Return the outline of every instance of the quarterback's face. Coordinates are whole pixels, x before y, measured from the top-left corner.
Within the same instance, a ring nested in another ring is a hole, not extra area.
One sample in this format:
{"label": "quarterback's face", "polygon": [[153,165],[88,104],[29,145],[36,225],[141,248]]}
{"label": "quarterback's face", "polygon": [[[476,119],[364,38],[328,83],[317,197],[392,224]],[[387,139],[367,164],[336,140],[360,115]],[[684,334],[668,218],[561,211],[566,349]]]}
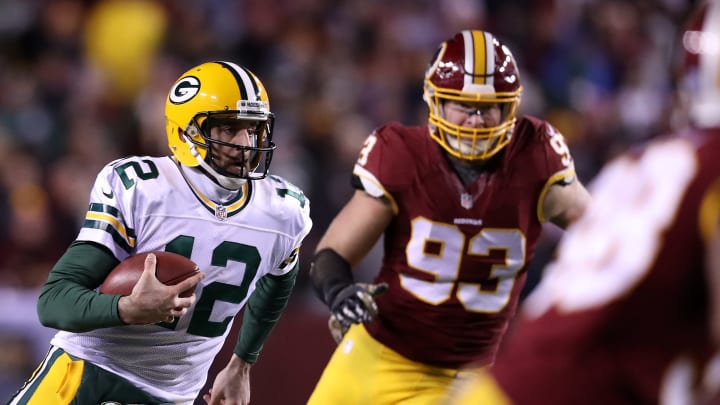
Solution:
{"label": "quarterback's face", "polygon": [[232,174],[240,176],[245,174],[252,169],[250,165],[256,152],[245,150],[229,145],[257,147],[258,138],[257,130],[260,124],[258,121],[244,120],[229,120],[212,125],[210,136],[213,140],[219,141],[226,144],[211,143],[212,151],[212,164],[218,168]]}

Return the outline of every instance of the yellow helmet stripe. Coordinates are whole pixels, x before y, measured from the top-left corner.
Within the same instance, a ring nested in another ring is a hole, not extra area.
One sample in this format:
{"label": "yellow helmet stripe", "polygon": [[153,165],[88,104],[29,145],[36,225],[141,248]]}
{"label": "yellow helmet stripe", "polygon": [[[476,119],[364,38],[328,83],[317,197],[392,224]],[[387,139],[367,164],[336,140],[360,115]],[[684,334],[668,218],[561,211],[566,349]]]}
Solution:
{"label": "yellow helmet stripe", "polygon": [[483,32],[472,31],[473,40],[472,43],[474,46],[475,59],[474,63],[475,65],[473,71],[476,75],[473,76],[473,82],[476,84],[486,84],[486,77],[483,75],[487,72],[486,67],[486,60],[487,46]]}
{"label": "yellow helmet stripe", "polygon": [[495,67],[495,62],[493,44],[493,36],[489,33],[481,31],[463,31],[466,60],[465,61],[465,71],[470,74],[465,76],[464,88],[473,85],[493,85],[493,74]]}

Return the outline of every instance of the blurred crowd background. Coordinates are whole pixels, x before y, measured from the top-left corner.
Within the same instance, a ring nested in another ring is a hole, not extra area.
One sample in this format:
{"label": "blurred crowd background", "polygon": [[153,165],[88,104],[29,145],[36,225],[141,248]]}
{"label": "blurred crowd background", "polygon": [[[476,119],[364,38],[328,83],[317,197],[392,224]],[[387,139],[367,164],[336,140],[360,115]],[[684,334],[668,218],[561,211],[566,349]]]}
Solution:
{"label": "blurred crowd background", "polygon": [[[0,369],[0,402],[4,402],[43,357],[53,331],[38,325],[34,301],[50,269],[79,231],[95,175],[106,162],[128,155],[167,155],[163,110],[166,94],[173,81],[191,66],[210,60],[230,60],[252,69],[266,85],[276,118],[275,139],[278,146],[271,171],[299,185],[310,198],[315,227],[304,245],[302,274],[288,309],[255,368],[253,404],[304,403],[333,347],[325,325],[327,312],[313,296],[305,273],[318,238],[352,192],[349,175],[361,144],[374,127],[393,120],[408,124],[423,124],[428,114],[422,98],[423,73],[438,44],[463,28],[484,29],[494,33],[511,48],[520,67],[524,90],[521,112],[550,120],[567,138],[581,180],[589,184],[601,165],[629,145],[666,131],[673,124],[671,72],[680,29],[696,0],[321,0],[101,0],[0,0],[0,230]],[[560,231],[548,227],[533,266],[534,276],[549,258]],[[360,267],[360,278],[377,270],[378,248]]]}

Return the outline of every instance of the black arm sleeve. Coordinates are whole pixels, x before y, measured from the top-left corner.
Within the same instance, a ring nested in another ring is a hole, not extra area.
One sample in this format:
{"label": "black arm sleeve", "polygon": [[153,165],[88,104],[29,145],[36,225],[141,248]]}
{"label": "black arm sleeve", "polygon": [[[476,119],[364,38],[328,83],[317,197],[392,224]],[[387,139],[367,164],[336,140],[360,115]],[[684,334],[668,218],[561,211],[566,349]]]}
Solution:
{"label": "black arm sleeve", "polygon": [[243,315],[243,321],[234,353],[248,363],[254,363],[257,359],[267,337],[275,325],[287,304],[296,280],[299,264],[293,270],[281,276],[266,275],[259,280],[255,290],[249,299]]}
{"label": "black arm sleeve", "polygon": [[124,323],[120,320],[117,307],[120,296],[101,294],[93,290],[101,284],[109,272],[118,264],[118,260],[105,248],[100,245],[90,242],[79,242],[75,241],[67,250],[54,266],[49,275],[47,282],[43,287],[37,305],[37,310],[40,321],[43,325],[57,329],[74,332],[82,332],[105,327],[123,325]]}
{"label": "black arm sleeve", "polygon": [[316,294],[327,306],[332,306],[334,299],[341,290],[354,283],[354,279],[350,263],[332,249],[327,248],[321,250],[315,254],[311,265],[310,274],[311,280]]}

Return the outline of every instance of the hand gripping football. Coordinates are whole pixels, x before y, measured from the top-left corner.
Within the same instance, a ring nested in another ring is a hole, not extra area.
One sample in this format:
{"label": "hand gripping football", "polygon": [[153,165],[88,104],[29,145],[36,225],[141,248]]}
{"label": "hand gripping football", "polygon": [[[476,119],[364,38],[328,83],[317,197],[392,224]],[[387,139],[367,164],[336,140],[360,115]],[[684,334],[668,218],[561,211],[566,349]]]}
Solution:
{"label": "hand gripping football", "polygon": [[[130,295],[134,286],[139,279],[144,269],[144,262],[148,252],[132,255],[117,265],[108,275],[98,290],[102,293],[109,294]],[[159,281],[166,285],[174,285],[190,277],[199,272],[198,266],[191,260],[181,255],[175,253],[160,251],[153,251],[157,259],[156,272],[156,276]],[[187,297],[193,294],[194,289],[188,289],[180,294],[181,297]]]}

